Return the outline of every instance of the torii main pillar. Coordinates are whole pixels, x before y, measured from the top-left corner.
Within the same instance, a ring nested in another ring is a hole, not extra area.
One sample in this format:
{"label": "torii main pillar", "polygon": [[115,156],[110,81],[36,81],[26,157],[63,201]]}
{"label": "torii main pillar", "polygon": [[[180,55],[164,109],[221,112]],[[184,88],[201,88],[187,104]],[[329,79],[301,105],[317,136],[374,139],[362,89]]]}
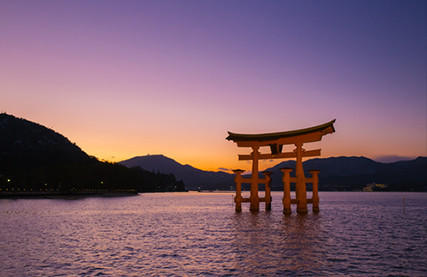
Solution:
{"label": "torii main pillar", "polygon": [[[286,215],[291,213],[291,204],[297,204],[297,212],[301,214],[307,213],[307,203],[312,203],[313,212],[319,212],[318,183],[318,175],[319,171],[310,171],[312,178],[305,178],[302,161],[303,157],[307,157],[320,156],[320,149],[306,151],[302,144],[320,141],[324,135],[335,132],[334,125],[335,119],[324,124],[308,128],[284,132],[259,134],[240,134],[229,132],[229,136],[225,139],[235,141],[238,147],[249,147],[253,151],[248,155],[238,155],[239,160],[252,160],[252,172],[251,177],[242,177],[243,170],[236,170],[236,196],[235,200],[236,204],[236,211],[241,211],[241,202],[250,202],[250,210],[254,212],[259,211],[259,202],[266,202],[266,210],[271,207],[270,184],[271,180],[270,173],[264,173],[265,178],[259,178],[259,172],[258,161],[264,159],[277,159],[296,158],[295,177],[290,177],[291,169],[283,169],[284,196],[283,199],[283,211]],[[251,187],[250,192],[250,198],[241,198],[241,183],[250,183]],[[260,198],[258,194],[258,185],[261,183],[266,184],[266,197]],[[313,183],[313,191],[311,199],[307,199],[306,187],[306,183]],[[290,183],[296,183],[296,199],[290,199]],[[295,145],[295,149],[291,152],[282,152],[284,145]],[[269,147],[272,153],[260,153],[259,148],[265,146]]]}

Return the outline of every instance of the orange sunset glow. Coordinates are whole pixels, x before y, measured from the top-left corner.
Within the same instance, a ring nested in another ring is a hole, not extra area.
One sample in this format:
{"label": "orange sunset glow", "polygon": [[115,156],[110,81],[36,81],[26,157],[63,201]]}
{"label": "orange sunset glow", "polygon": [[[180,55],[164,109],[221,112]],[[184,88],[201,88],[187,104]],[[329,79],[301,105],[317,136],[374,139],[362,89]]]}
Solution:
{"label": "orange sunset glow", "polygon": [[[336,134],[321,141],[322,157],[337,156],[366,156],[374,159],[384,156],[413,157],[427,155],[427,122],[425,48],[425,24],[415,18],[410,18],[403,12],[394,17],[397,7],[393,7],[379,19],[356,20],[353,10],[361,7],[343,7],[331,17],[317,10],[326,7],[305,7],[306,19],[291,14],[302,7],[266,5],[264,13],[255,13],[252,6],[242,8],[228,2],[224,7],[193,6],[199,10],[194,14],[188,6],[175,4],[168,8],[159,4],[130,2],[125,5],[111,3],[98,9],[86,2],[83,9],[75,2],[8,3],[2,4],[0,15],[2,24],[0,82],[0,110],[47,126],[63,134],[89,154],[108,161],[120,161],[138,155],[161,154],[205,170],[241,168],[250,169],[249,163],[236,160],[240,150],[225,139],[227,132],[254,133],[285,131],[313,126],[336,118]],[[261,162],[261,169],[273,165],[270,161]],[[345,18],[348,25],[334,23]],[[235,18],[232,14],[238,10],[241,17]]]}

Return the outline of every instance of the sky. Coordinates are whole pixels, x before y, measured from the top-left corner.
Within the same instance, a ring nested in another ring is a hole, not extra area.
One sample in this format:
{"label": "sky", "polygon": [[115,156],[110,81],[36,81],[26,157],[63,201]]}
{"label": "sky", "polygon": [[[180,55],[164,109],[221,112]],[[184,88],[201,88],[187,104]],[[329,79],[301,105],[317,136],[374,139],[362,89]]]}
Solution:
{"label": "sky", "polygon": [[[249,170],[250,162],[237,160],[237,154],[250,153],[249,149],[239,148],[232,142],[225,140],[228,131],[243,133],[260,133],[293,130],[317,125],[336,119],[335,132],[324,137],[321,142],[303,145],[306,150],[322,148],[322,157],[339,156],[363,156],[384,161],[427,155],[427,1],[198,1],[8,1],[0,0],[0,111],[40,123],[64,135],[86,152],[103,160],[118,161],[141,155],[163,154],[185,164],[208,170],[240,168]],[[261,169],[271,167],[280,160],[261,162]]]}

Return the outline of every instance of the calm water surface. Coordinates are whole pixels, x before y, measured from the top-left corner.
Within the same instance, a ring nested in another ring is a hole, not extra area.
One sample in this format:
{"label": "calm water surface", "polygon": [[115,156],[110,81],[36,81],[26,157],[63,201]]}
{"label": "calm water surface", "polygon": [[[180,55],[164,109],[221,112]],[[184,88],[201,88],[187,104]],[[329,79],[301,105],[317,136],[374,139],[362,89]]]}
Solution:
{"label": "calm water surface", "polygon": [[427,193],[368,193],[320,192],[320,213],[303,216],[282,214],[281,193],[273,193],[273,210],[267,213],[262,204],[260,213],[251,214],[245,204],[241,214],[234,213],[231,193],[175,193],[141,194],[137,196],[117,198],[91,198],[72,200],[54,199],[0,200],[0,276],[200,276],[311,276],[427,276]]}

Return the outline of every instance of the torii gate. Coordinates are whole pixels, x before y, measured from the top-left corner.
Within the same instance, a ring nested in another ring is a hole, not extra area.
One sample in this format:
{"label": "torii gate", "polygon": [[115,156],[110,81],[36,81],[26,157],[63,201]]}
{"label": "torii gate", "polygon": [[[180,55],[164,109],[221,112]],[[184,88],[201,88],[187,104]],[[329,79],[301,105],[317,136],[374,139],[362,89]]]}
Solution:
{"label": "torii gate", "polygon": [[[251,177],[242,177],[243,170],[234,170],[235,174],[236,191],[235,204],[236,212],[241,212],[241,202],[250,202],[250,211],[259,211],[259,202],[266,202],[266,210],[271,210],[271,204],[270,185],[271,181],[270,172],[264,172],[265,178],[259,178],[258,161],[262,159],[273,159],[296,158],[296,177],[289,177],[293,169],[287,168],[282,168],[283,176],[282,180],[284,185],[283,210],[285,214],[291,214],[291,204],[297,204],[297,212],[301,214],[307,213],[307,203],[312,203],[313,212],[319,212],[318,181],[318,170],[311,170],[311,178],[305,178],[302,162],[302,157],[309,157],[320,156],[320,149],[312,150],[306,150],[302,148],[303,144],[313,142],[320,141],[324,135],[335,132],[334,125],[335,119],[324,124],[303,129],[275,133],[253,134],[240,134],[228,132],[229,136],[225,139],[236,142],[238,147],[248,147],[252,148],[252,153],[248,155],[238,155],[238,160],[252,160],[252,173]],[[250,198],[243,198],[241,194],[241,183],[251,183]],[[312,199],[307,199],[306,187],[306,183],[313,183]],[[258,194],[258,185],[261,183],[265,184],[265,197],[260,198]],[[297,147],[292,152],[282,152],[283,145],[293,144]],[[291,199],[290,190],[290,183],[296,183],[296,199]],[[259,148],[265,146],[269,146],[272,153],[260,153]]]}

